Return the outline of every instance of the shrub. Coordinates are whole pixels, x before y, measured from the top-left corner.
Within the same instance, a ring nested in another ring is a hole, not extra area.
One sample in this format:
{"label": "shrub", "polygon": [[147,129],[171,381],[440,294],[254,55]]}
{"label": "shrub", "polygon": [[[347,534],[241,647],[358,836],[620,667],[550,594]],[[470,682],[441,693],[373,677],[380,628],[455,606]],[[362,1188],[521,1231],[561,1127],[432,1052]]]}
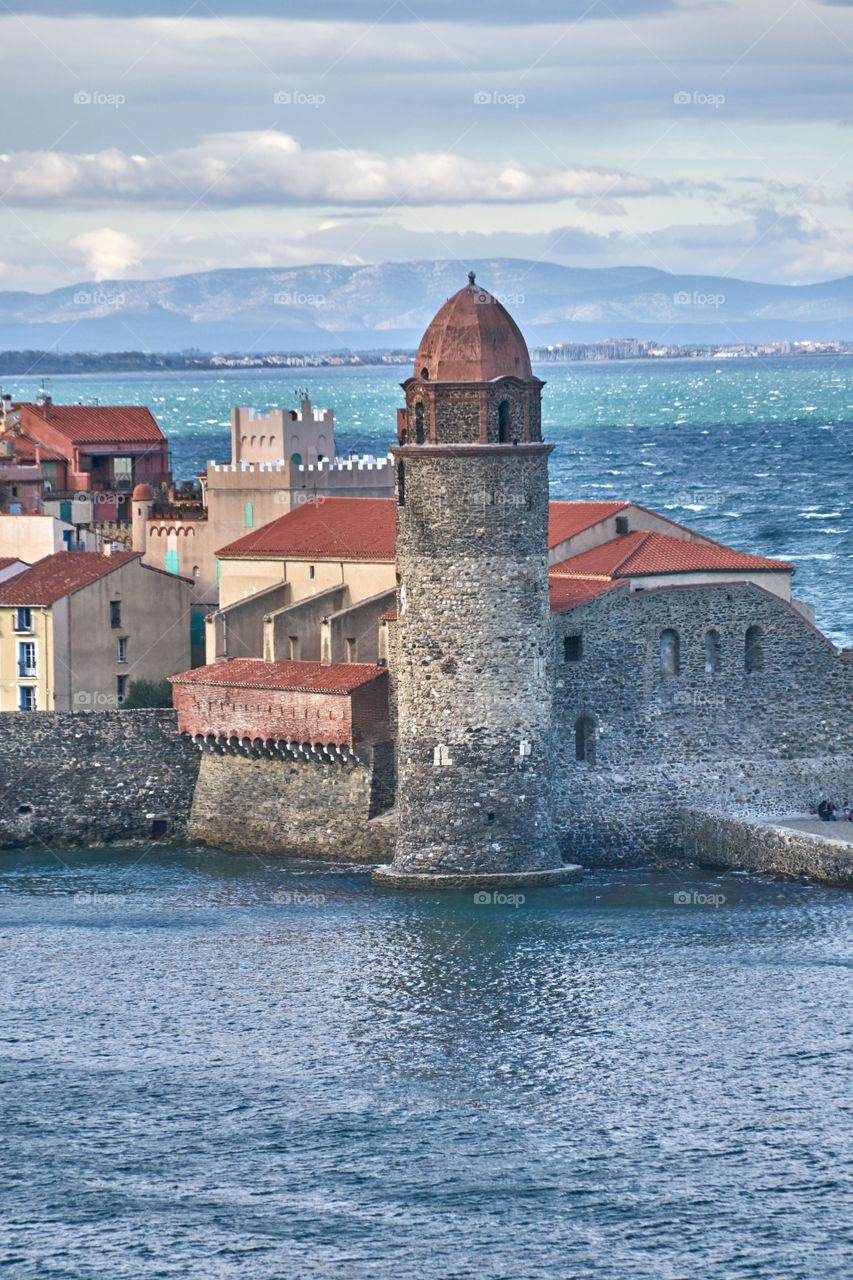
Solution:
{"label": "shrub", "polygon": [[129,691],[121,705],[123,709],[153,708],[172,707],[172,698],[171,685],[168,679],[163,678],[159,680],[135,680],[130,682]]}

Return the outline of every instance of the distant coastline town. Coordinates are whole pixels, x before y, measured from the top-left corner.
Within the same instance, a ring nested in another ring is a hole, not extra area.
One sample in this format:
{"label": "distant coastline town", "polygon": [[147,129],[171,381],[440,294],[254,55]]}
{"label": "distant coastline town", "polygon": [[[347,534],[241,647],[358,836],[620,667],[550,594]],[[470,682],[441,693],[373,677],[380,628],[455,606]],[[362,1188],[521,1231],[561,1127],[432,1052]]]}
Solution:
{"label": "distant coastline town", "polygon": [[[239,353],[209,353],[193,350],[176,353],[155,353],[140,351],[62,353],[34,350],[0,352],[0,375],[21,376],[40,374],[111,373],[154,371],[180,371],[258,368],[317,368],[347,366],[406,365],[414,358],[414,350],[395,349],[388,351],[300,352],[251,354]],[[853,341],[781,341],[768,343],[704,344],[667,344],[633,338],[618,338],[592,343],[560,343],[532,349],[530,358],[539,363],[604,362],[626,360],[667,359],[743,359],[816,356],[832,357],[853,355]]]}

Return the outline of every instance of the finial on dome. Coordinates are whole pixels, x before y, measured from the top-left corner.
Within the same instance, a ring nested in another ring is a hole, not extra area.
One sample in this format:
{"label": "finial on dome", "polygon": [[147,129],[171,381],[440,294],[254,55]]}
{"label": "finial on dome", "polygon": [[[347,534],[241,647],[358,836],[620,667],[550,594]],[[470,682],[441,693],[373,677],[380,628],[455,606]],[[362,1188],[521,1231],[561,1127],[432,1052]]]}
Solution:
{"label": "finial on dome", "polygon": [[468,271],[468,277],[469,285],[473,287],[475,283],[475,271]]}

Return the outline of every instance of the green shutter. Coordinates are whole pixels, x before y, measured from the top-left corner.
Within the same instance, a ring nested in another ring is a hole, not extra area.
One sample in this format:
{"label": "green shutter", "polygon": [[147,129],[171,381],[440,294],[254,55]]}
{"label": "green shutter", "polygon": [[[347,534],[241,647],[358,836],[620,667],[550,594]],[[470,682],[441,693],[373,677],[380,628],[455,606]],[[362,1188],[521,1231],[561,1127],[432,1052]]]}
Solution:
{"label": "green shutter", "polygon": [[72,504],[70,500],[60,500],[60,518],[63,522],[72,523]]}
{"label": "green shutter", "polygon": [[191,615],[191,643],[202,643],[205,639],[205,628],[204,615],[197,613]]}
{"label": "green shutter", "polygon": [[245,527],[249,529],[253,528],[253,506],[252,502],[245,502]]}
{"label": "green shutter", "polygon": [[166,572],[178,575],[179,571],[178,554],[176,549],[168,549],[166,555]]}

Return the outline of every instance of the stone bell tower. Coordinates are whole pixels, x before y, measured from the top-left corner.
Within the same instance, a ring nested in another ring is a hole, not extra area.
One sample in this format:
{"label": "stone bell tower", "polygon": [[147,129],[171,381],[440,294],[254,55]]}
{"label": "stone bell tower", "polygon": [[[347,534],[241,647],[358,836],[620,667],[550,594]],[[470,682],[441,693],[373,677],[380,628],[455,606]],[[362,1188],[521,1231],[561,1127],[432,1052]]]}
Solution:
{"label": "stone bell tower", "polygon": [[403,383],[407,408],[398,411],[397,484],[397,544],[398,607],[393,665],[398,715],[397,764],[398,833],[393,864],[375,871],[379,883],[493,887],[523,883],[551,883],[573,877],[577,869],[562,864],[555,844],[550,799],[550,623],[547,548],[549,444],[541,442],[541,381],[533,376],[525,340],[504,306],[470,280],[438,311],[420,343],[413,376]]}

